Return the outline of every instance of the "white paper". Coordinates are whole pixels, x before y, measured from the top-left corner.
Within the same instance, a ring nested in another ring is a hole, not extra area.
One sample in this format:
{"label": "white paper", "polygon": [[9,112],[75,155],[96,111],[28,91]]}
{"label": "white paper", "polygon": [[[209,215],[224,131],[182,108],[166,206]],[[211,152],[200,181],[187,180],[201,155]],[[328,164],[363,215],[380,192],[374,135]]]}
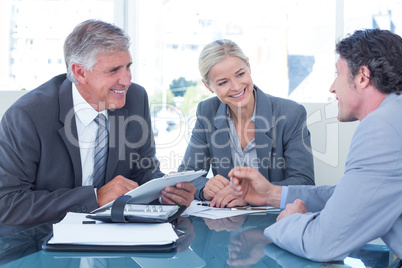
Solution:
{"label": "white paper", "polygon": [[95,224],[83,224],[83,221],[92,221],[86,217],[87,214],[69,212],[61,222],[53,225],[53,238],[48,242],[51,244],[77,244],[100,245],[162,245],[169,244],[177,240],[178,237],[170,223],[144,223],[106,223],[99,221],[95,221]]}
{"label": "white paper", "polygon": [[[146,204],[158,198],[162,189],[169,186],[173,186],[180,182],[189,182],[207,173],[203,169],[198,171],[189,171],[185,172],[173,173],[168,174],[161,178],[154,179],[126,193],[125,195],[129,195],[132,197],[128,203]],[[114,201],[113,201],[91,212],[92,214],[105,208],[111,207]]]}
{"label": "white paper", "polygon": [[203,201],[194,200],[191,204],[182,214],[182,216],[188,216],[188,215],[200,217],[204,218],[217,219],[236,216],[261,212],[263,212],[274,211],[278,209],[267,207],[265,209],[257,210],[233,210],[230,208],[219,208],[213,207],[196,205],[198,204],[202,202]]}

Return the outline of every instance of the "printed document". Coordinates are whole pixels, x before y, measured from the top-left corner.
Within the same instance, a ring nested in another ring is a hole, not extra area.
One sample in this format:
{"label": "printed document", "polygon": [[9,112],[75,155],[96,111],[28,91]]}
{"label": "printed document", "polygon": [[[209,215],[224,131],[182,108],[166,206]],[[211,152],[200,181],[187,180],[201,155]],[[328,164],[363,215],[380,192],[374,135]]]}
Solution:
{"label": "printed document", "polygon": [[52,244],[75,244],[98,245],[125,245],[129,246],[134,245],[165,245],[176,241],[178,237],[170,223],[148,223],[144,224],[138,223],[104,223],[99,221],[90,220],[85,216],[89,214],[77,213],[72,213],[70,211],[62,221],[53,225],[53,238],[47,243]]}

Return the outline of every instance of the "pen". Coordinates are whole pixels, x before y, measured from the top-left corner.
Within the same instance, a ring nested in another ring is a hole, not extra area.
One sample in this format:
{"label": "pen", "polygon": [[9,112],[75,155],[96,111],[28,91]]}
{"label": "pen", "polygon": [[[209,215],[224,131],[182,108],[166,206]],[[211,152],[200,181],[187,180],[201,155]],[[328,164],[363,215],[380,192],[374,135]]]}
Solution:
{"label": "pen", "polygon": [[96,224],[96,221],[82,221],[82,224]]}
{"label": "pen", "polygon": [[266,210],[264,211],[269,210],[276,210],[276,208],[270,207],[254,207],[246,206],[244,207],[234,207],[230,209],[233,210]]}
{"label": "pen", "polygon": [[197,205],[202,206],[208,206],[209,208],[210,204],[209,203],[201,202],[202,203],[197,203]]}

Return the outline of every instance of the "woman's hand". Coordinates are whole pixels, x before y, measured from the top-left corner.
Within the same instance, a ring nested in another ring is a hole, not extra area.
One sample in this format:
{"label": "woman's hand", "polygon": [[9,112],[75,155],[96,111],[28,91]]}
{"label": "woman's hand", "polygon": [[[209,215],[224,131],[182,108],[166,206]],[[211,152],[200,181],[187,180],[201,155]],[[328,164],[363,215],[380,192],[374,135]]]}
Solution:
{"label": "woman's hand", "polygon": [[213,177],[212,176],[206,184],[203,190],[203,196],[205,200],[212,200],[218,192],[225,188],[229,185],[229,180],[224,177],[220,175],[216,175],[218,176]]}

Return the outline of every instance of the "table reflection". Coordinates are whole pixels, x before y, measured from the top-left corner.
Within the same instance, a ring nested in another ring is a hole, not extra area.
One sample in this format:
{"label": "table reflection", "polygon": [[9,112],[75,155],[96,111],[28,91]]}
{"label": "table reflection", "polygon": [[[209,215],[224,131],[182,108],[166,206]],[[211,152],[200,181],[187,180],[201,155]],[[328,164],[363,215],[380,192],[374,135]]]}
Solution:
{"label": "table reflection", "polygon": [[41,250],[41,246],[46,237],[48,236],[52,229],[52,225],[50,223],[32,227],[20,227],[8,226],[0,225],[0,265],[16,260]]}
{"label": "table reflection", "polygon": [[217,220],[213,220],[205,218],[191,217],[191,220],[194,226],[196,236],[191,246],[194,252],[206,262],[206,267],[236,267],[241,266],[266,267],[271,263],[266,263],[267,259],[262,248],[269,242],[263,235],[263,229],[276,221],[277,213],[258,213],[260,214],[241,215]]}

